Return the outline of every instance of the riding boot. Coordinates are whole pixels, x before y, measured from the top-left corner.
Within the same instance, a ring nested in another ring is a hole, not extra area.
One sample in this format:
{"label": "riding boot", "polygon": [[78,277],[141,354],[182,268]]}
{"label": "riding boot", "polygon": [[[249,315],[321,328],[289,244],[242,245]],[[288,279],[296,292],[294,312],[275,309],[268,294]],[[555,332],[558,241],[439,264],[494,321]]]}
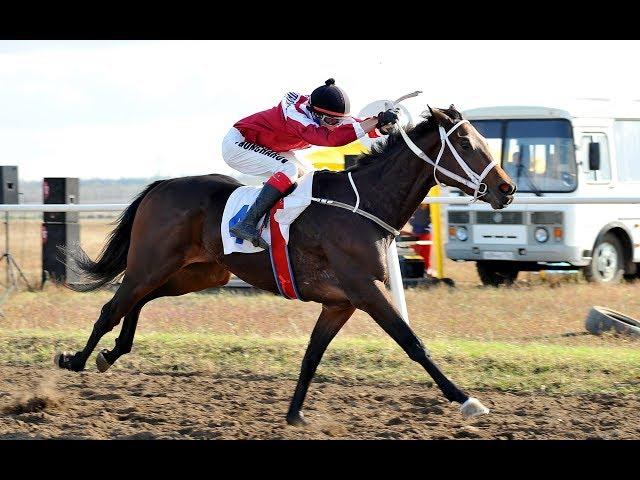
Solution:
{"label": "riding boot", "polygon": [[[231,235],[250,241],[255,247],[259,247],[268,250],[269,248],[267,242],[262,238],[257,227],[259,221],[263,215],[268,214],[271,208],[278,200],[286,195],[292,184],[288,178],[282,174],[278,175],[274,182],[275,174],[264,185],[258,195],[254,203],[249,209],[245,217],[239,222],[229,229]],[[287,180],[283,182],[282,177]]]}

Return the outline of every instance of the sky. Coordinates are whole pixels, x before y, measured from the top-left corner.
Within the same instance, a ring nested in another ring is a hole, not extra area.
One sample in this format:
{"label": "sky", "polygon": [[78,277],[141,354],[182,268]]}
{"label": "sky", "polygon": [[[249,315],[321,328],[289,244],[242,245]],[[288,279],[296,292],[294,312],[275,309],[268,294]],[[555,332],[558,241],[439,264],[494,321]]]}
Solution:
{"label": "sky", "polygon": [[236,120],[276,105],[287,91],[309,93],[331,76],[349,95],[353,114],[372,101],[395,98],[418,89],[424,93],[404,103],[414,117],[428,106],[447,107],[453,103],[460,110],[488,105],[520,104],[553,106],[569,99],[582,98],[640,99],[640,41],[454,41],[252,41],[0,41],[0,165],[18,165],[20,179],[37,180],[51,176],[90,178],[163,177],[233,172],[221,158],[221,140]]}

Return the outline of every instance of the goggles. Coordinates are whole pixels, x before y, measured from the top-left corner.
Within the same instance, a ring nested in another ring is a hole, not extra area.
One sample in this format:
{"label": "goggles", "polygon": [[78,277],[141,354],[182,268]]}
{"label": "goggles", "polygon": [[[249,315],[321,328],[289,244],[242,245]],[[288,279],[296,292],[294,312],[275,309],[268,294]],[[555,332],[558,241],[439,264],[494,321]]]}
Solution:
{"label": "goggles", "polygon": [[337,126],[341,124],[343,120],[343,118],[338,117],[334,117],[327,115],[320,115],[319,118],[321,122],[326,124],[330,126]]}
{"label": "goggles", "polygon": [[316,107],[311,106],[311,110],[312,114],[317,121],[321,124],[323,123],[329,126],[337,126],[343,123],[344,117],[332,115],[328,113],[323,112],[323,109]]}

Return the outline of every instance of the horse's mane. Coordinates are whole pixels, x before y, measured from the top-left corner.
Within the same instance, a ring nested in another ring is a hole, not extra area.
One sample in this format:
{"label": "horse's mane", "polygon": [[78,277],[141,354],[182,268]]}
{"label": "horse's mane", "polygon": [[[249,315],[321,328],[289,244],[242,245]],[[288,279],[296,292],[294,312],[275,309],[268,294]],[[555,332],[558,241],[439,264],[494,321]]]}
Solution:
{"label": "horse's mane", "polygon": [[[377,142],[372,148],[370,153],[365,153],[356,158],[354,165],[345,170],[347,171],[357,170],[360,167],[368,165],[387,157],[397,144],[404,142],[400,133],[397,131],[387,136],[385,142]],[[439,124],[429,111],[425,111],[420,115],[424,120],[414,126],[410,125],[404,130],[408,133],[411,133],[414,137],[419,137],[436,130]],[[462,115],[455,109],[438,109],[454,121],[462,119]]]}

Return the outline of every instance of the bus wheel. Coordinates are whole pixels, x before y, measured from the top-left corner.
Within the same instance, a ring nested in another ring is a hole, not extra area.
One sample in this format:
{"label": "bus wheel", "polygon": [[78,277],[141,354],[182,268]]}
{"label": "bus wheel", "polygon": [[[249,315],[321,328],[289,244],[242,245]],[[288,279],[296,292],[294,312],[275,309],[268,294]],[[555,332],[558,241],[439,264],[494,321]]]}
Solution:
{"label": "bus wheel", "polygon": [[623,253],[622,246],[617,236],[611,233],[607,233],[594,248],[591,262],[588,266],[584,267],[584,274],[587,281],[598,283],[608,283],[619,282],[624,272],[623,265]]}
{"label": "bus wheel", "polygon": [[483,285],[496,287],[502,285],[512,285],[516,279],[519,272],[519,270],[511,266],[496,265],[495,263],[488,261],[476,261],[476,268]]}

